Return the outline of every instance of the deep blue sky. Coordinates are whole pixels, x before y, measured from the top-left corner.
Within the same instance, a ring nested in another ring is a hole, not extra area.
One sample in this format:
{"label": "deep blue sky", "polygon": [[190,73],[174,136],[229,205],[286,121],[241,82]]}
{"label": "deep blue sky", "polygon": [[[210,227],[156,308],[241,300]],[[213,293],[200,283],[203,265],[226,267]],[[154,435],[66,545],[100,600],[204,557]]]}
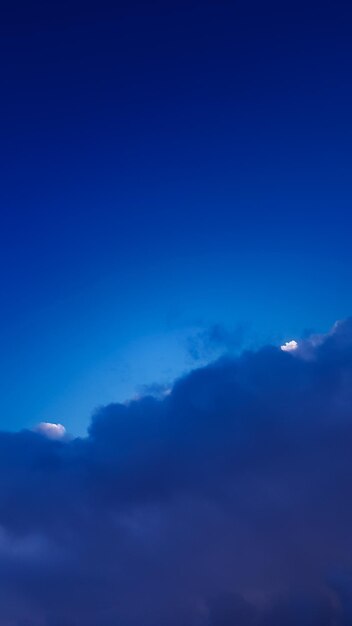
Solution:
{"label": "deep blue sky", "polygon": [[3,388],[0,428],[17,429],[43,420],[63,422],[72,432],[83,432],[94,406],[130,396],[140,385],[166,381],[193,365],[187,351],[187,338],[215,323],[230,329],[245,326],[249,342],[279,341],[303,334],[306,329],[325,330],[337,319],[351,315],[351,210],[352,10],[349,2],[294,3],[202,1],[172,2],[70,2],[24,2],[2,9],[0,32],[1,117],[0,253],[1,265],[1,353],[0,372]]}

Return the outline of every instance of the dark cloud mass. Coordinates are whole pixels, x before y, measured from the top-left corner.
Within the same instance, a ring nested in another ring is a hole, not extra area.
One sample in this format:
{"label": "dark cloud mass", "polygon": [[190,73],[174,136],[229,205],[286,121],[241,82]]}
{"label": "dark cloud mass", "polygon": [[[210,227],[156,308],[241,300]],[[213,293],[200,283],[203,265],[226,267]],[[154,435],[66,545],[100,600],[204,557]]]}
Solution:
{"label": "dark cloud mass", "polygon": [[39,432],[0,433],[0,626],[346,626],[352,624],[352,320],[335,325],[330,334],[303,339],[291,353],[272,346],[214,362],[177,381],[170,394],[160,398],[144,397],[127,405],[115,404],[100,409],[94,416],[86,439],[51,439]]}

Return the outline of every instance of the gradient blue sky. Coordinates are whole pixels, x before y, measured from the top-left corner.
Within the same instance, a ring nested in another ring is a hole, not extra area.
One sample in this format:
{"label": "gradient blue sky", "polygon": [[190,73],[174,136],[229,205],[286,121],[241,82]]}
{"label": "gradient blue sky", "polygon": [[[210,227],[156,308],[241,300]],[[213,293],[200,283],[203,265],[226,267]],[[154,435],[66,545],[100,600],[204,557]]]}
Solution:
{"label": "gradient blue sky", "polygon": [[352,10],[349,2],[294,3],[206,1],[85,3],[25,3],[3,9],[0,30],[1,85],[1,183],[0,187],[1,347],[0,373],[3,389],[0,428],[13,430],[44,420],[63,423],[71,432],[83,432],[94,407],[135,394],[143,384],[165,383],[194,365],[187,349],[189,338],[215,323],[231,330],[243,325],[247,343],[281,342],[310,330],[323,331],[352,312],[351,270],[351,210]]}

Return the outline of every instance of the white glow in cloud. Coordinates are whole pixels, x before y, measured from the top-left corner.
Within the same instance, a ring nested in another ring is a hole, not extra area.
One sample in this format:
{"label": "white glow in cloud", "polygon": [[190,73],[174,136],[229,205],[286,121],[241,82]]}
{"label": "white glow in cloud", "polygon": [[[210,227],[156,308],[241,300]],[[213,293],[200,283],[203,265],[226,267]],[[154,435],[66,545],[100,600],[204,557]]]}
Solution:
{"label": "white glow in cloud", "polygon": [[65,427],[61,424],[57,423],[41,422],[34,428],[35,432],[39,433],[46,437],[50,439],[61,439],[66,435],[66,431]]}
{"label": "white glow in cloud", "polygon": [[290,340],[292,341],[287,342],[280,347],[282,351],[288,352],[295,351],[298,347],[298,343],[294,340]]}

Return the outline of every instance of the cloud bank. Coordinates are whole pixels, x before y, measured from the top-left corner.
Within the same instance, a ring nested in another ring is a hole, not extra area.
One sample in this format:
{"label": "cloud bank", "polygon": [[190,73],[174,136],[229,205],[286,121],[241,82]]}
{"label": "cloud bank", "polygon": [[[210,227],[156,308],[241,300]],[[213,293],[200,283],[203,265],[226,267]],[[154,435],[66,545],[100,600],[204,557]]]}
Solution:
{"label": "cloud bank", "polygon": [[126,405],[112,404],[95,412],[86,438],[47,437],[47,432],[0,433],[0,622],[2,626],[262,626],[349,626],[352,618],[352,320],[339,323],[326,335],[298,341],[296,351],[286,351],[272,346],[217,361],[178,380],[166,397],[143,397]]}

